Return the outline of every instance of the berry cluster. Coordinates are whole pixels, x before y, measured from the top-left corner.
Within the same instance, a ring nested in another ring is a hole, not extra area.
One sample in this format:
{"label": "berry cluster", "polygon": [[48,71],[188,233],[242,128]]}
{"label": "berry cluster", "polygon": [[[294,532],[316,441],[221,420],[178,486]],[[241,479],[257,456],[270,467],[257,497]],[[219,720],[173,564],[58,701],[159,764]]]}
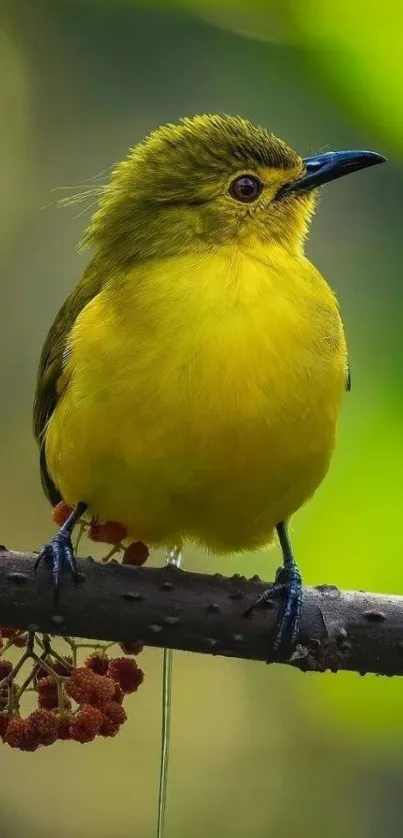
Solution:
{"label": "berry cluster", "polygon": [[[146,545],[141,542],[133,542],[126,546],[123,543],[127,537],[127,528],[118,522],[110,521],[101,524],[97,518],[92,518],[89,522],[84,519],[80,522],[79,536],[75,546],[75,552],[77,550],[80,539],[85,531],[87,538],[94,542],[100,542],[112,545],[110,552],[104,557],[103,561],[107,561],[113,556],[122,552],[122,563],[137,566],[143,565],[147,560],[149,556],[149,551]],[[60,501],[52,510],[52,516],[54,521],[58,526],[62,526],[66,521],[73,510],[64,501]]]}
{"label": "berry cluster", "polygon": [[[81,643],[71,638],[63,638],[71,653],[63,657],[51,647],[49,636],[0,626],[0,738],[11,747],[33,752],[40,746],[48,746],[58,740],[72,740],[83,743],[91,741],[97,736],[114,737],[127,718],[123,703],[126,696],[136,691],[143,681],[144,675],[135,658],[143,649],[140,642],[128,641],[120,643],[120,648],[126,657],[111,657],[106,653],[114,644]],[[127,546],[123,543],[127,538],[127,528],[116,522],[100,523],[97,518],[90,520],[82,519],[79,523],[78,537],[74,548],[76,553],[81,537],[85,532],[90,540],[114,545],[102,561],[108,561],[115,553],[122,553],[122,563],[139,567],[148,559],[149,549],[141,542],[132,542]],[[61,527],[73,510],[62,500],[52,511],[53,520]],[[37,708],[26,717],[21,716],[21,698],[28,693],[34,693]],[[4,658],[8,651],[18,648],[25,649],[16,665]],[[90,647],[94,650],[79,666],[78,658],[81,650]],[[21,684],[16,680],[22,673],[26,676]]]}
{"label": "berry cluster", "polygon": [[[11,662],[0,657],[0,737],[11,747],[33,752],[40,746],[48,746],[59,740],[74,740],[81,743],[92,741],[96,736],[114,737],[127,718],[123,703],[126,696],[136,691],[142,683],[144,676],[134,657],[108,657],[106,652],[113,644],[97,648],[85,660],[82,666],[77,666],[77,658],[80,648],[89,646],[68,639],[73,654],[62,657],[51,648],[49,638],[24,634],[26,651],[15,667]],[[21,701],[23,694],[32,691],[35,695],[38,708],[25,717],[21,715]],[[14,645],[13,636],[19,639],[23,633],[3,627],[1,633],[2,652]],[[143,649],[139,643],[121,644],[121,649],[131,656],[139,654]],[[26,663],[30,669],[21,687],[16,681],[16,676]],[[39,657],[34,650],[35,643],[46,649]]]}

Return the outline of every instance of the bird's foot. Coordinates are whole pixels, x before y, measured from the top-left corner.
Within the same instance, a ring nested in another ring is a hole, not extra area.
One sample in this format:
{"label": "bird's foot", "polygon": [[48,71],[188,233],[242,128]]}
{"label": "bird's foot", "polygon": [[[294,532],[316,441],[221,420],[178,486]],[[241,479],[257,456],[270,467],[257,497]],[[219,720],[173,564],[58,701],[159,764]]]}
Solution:
{"label": "bird's foot", "polygon": [[299,632],[302,602],[302,580],[298,565],[294,562],[284,566],[280,567],[277,571],[274,585],[275,591],[283,592],[283,603],[281,612],[277,626],[272,649],[275,656],[283,656],[286,654],[290,655],[296,644]]}
{"label": "bird's foot", "polygon": [[78,577],[76,562],[73,550],[70,532],[61,529],[52,539],[41,548],[35,564],[35,571],[43,559],[50,564],[55,598],[57,598],[59,590],[62,570],[65,566],[69,569],[75,581],[77,581]]}
{"label": "bird's foot", "polygon": [[283,601],[270,654],[267,662],[289,658],[296,644],[299,632],[302,601],[302,581],[299,569],[295,562],[291,562],[277,570],[274,584],[263,593],[245,612],[247,616],[258,606],[268,600],[276,599],[278,595],[282,595]]}

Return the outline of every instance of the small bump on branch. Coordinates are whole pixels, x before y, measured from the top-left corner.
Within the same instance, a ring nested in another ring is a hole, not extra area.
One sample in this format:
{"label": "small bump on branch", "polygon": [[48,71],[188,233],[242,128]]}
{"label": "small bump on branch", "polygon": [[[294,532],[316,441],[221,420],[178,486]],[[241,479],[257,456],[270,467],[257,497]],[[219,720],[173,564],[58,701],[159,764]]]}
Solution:
{"label": "small bump on branch", "polygon": [[[245,616],[247,609],[268,586],[255,575],[250,580],[238,574],[225,578],[221,573],[205,574],[184,571],[173,566],[160,568],[138,567],[112,562],[105,564],[89,559],[79,559],[79,579],[77,584],[67,575],[63,578],[59,599],[55,606],[48,567],[44,566],[34,572],[36,555],[10,552],[0,547],[0,624],[57,635],[113,641],[137,641],[142,644],[201,653],[264,661],[269,657],[281,600],[268,601]],[[305,671],[348,670],[364,674],[371,672],[386,675],[403,675],[403,597],[341,590],[333,585],[304,587],[300,637],[292,659],[281,661]]]}

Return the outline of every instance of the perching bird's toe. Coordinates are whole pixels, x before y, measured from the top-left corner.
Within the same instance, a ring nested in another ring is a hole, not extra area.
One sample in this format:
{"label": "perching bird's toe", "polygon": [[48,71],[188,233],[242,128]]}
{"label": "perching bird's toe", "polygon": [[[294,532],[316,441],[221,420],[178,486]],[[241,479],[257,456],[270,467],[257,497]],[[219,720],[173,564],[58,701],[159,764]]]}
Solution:
{"label": "perching bird's toe", "polygon": [[62,572],[64,567],[69,569],[75,581],[78,579],[78,574],[70,534],[61,530],[48,542],[41,549],[35,564],[35,571],[43,559],[50,565],[55,598],[57,598],[60,586]]}

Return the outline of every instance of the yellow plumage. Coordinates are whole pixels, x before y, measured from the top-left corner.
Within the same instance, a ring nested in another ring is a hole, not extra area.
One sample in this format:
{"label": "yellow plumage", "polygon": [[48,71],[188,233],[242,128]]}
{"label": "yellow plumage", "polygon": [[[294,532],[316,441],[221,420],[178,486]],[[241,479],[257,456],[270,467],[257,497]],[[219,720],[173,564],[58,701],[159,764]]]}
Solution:
{"label": "yellow plumage", "polygon": [[216,250],[150,261],[114,278],[80,313],[70,333],[64,392],[52,415],[46,430],[46,457],[51,477],[70,506],[84,498],[95,515],[124,523],[133,537],[152,545],[177,544],[190,538],[215,551],[243,550],[268,543],[278,522],[287,519],[314,491],[328,469],[346,375],[347,359],[342,327],[334,294],[300,249],[292,254],[280,245],[258,242],[253,236],[239,244],[224,245]]}
{"label": "yellow plumage", "polygon": [[[108,184],[96,190],[100,201],[82,243],[93,248],[93,258],[83,276],[62,307],[46,339],[40,363],[34,411],[36,436],[40,445],[42,481],[52,504],[61,499],[104,520],[117,520],[128,528],[130,535],[151,545],[180,545],[189,538],[216,552],[237,551],[258,547],[270,541],[274,528],[288,519],[315,490],[328,469],[348,370],[347,352],[336,297],[304,253],[304,243],[315,206],[315,186],[385,159],[372,152],[334,152],[303,159],[280,139],[244,119],[222,115],[196,117],[156,129],[116,167]],[[58,568],[60,551],[48,547]]]}

